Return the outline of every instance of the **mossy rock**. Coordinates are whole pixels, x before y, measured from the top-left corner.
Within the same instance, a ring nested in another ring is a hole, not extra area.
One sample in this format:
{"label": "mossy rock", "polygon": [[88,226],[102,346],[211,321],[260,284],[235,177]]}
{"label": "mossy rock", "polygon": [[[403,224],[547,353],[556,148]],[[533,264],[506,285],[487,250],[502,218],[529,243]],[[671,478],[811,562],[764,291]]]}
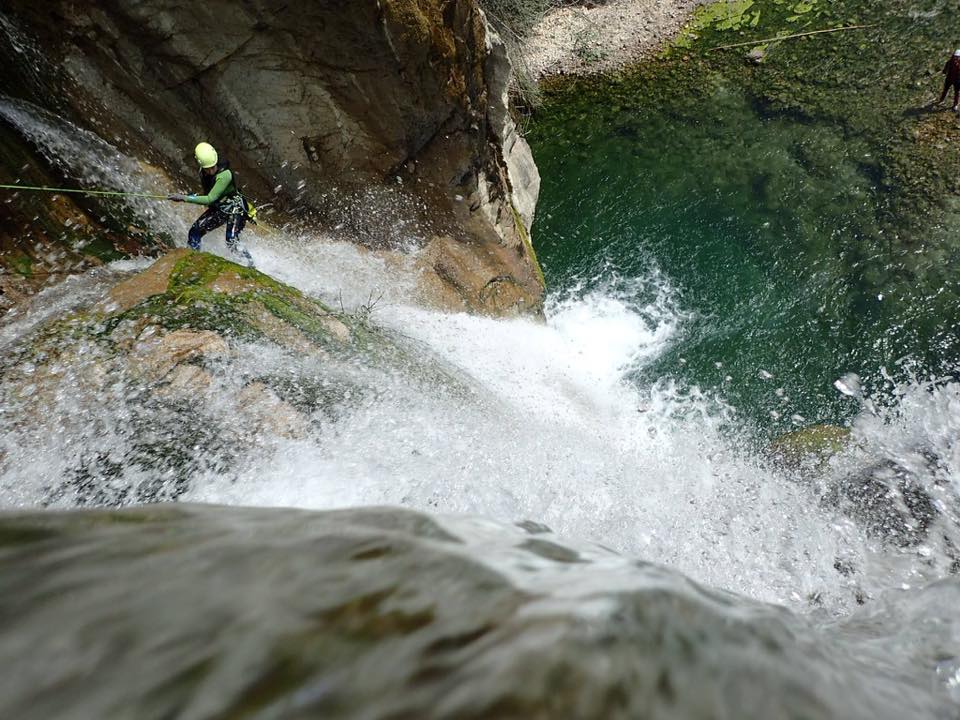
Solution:
{"label": "mossy rock", "polygon": [[187,250],[176,250],[166,255],[145,271],[121,283],[111,291],[109,299],[100,305],[102,332],[110,333],[122,323],[142,324],[146,322],[172,331],[184,328],[213,331],[225,336],[247,339],[266,338],[290,350],[303,351],[311,346],[328,351],[369,346],[370,330],[345,312],[338,312],[255,269],[243,267],[215,255]]}
{"label": "mossy rock", "polygon": [[[51,476],[43,502],[52,505],[118,505],[176,500],[189,490],[197,476],[211,470],[228,474],[260,442],[266,447],[276,438],[302,438],[376,397],[380,377],[403,376],[434,391],[441,387],[460,394],[465,386],[440,364],[409,350],[363,316],[337,311],[264,274],[210,254],[181,249],[167,254],[147,269],[116,285],[99,304],[67,313],[25,337],[0,360],[0,403],[14,409],[35,432],[48,432],[45,421],[56,417],[59,429],[82,438],[82,451]],[[369,384],[357,366],[372,368]],[[111,418],[122,413],[122,427],[112,427]],[[98,414],[100,407],[112,408],[105,418]]]}
{"label": "mossy rock", "polygon": [[770,445],[769,454],[777,461],[789,467],[798,467],[809,462],[823,462],[844,449],[850,441],[851,429],[832,425],[822,424],[808,427],[781,436]]}
{"label": "mossy rock", "polygon": [[244,267],[212,254],[179,249],[164,255],[146,270],[116,285],[106,298],[93,307],[70,312],[41,327],[11,350],[0,363],[0,367],[12,369],[21,364],[41,366],[66,356],[79,345],[105,359],[119,359],[131,353],[149,335],[163,336],[179,331],[216,334],[230,345],[239,342],[258,342],[278,347],[295,355],[364,363],[394,372],[399,371],[421,381],[463,391],[465,385],[438,359],[425,360],[419,351],[409,350],[403,340],[372,324],[367,312],[352,314],[343,310],[335,310],[255,269]]}

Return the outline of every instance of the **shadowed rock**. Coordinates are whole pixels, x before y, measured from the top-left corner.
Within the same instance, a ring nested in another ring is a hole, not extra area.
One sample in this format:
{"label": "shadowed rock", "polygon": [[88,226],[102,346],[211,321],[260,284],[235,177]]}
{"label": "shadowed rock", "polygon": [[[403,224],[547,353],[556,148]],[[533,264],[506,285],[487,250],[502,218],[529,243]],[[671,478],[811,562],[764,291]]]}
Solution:
{"label": "shadowed rock", "polygon": [[120,715],[134,717],[496,718],[500,720],[539,718],[702,720],[720,718],[893,720],[908,717],[950,717],[956,708],[931,685],[933,636],[956,630],[955,608],[960,585],[944,582],[907,603],[820,625],[781,608],[699,588],[675,572],[632,561],[590,546],[568,546],[551,536],[548,554],[521,529],[383,508],[319,513],[182,506],[0,517],[0,583],[19,590],[0,597],[0,612],[9,622],[0,659],[18,671],[0,675],[0,699],[8,713],[22,720]]}

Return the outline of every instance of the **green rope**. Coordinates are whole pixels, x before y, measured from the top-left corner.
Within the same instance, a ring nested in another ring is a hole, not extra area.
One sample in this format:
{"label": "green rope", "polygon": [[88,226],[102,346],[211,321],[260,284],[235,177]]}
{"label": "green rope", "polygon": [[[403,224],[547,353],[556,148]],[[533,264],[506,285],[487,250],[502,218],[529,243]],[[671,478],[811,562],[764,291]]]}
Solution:
{"label": "green rope", "polygon": [[95,190],[90,190],[58,188],[18,185],[0,184],[0,189],[4,189],[51,192],[60,193],[74,193],[88,195],[121,196],[130,197],[137,197],[153,199],[167,199],[168,195],[163,195]]}

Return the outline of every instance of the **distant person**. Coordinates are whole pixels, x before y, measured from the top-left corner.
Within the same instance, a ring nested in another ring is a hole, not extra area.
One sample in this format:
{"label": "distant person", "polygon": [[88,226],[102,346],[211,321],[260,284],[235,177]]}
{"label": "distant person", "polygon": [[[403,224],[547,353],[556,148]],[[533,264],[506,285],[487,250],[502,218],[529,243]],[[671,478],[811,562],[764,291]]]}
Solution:
{"label": "distant person", "polygon": [[219,159],[217,152],[210,144],[203,142],[195,147],[195,156],[200,168],[200,179],[204,195],[188,195],[174,194],[169,196],[170,200],[207,206],[208,208],[190,228],[188,236],[189,247],[195,250],[200,250],[202,236],[226,223],[226,245],[231,252],[244,260],[249,267],[253,267],[253,260],[250,254],[239,242],[239,235],[245,226],[248,215],[248,205],[239,191],[234,174],[230,169],[228,161]]}
{"label": "distant person", "polygon": [[952,109],[956,113],[960,104],[960,50],[959,48],[947,62],[942,71],[946,76],[942,92],[937,104],[943,102],[951,86],[954,88],[954,99]]}

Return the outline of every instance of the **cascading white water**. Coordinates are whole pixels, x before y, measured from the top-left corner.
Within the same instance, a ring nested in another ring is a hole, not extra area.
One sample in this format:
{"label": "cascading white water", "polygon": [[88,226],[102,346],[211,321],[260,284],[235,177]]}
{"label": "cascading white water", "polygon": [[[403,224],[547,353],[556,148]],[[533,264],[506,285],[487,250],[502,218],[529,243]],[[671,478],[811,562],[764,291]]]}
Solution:
{"label": "cascading white water", "polygon": [[[655,304],[634,309],[627,298],[604,294],[549,303],[547,324],[434,313],[399,304],[383,307],[375,313],[376,320],[417,341],[468,377],[476,391],[474,403],[397,384],[381,393],[384,400],[364,407],[330,427],[328,436],[315,444],[293,443],[261,462],[253,462],[240,479],[200,483],[190,498],[204,501],[319,508],[372,504],[399,504],[436,511],[486,515],[503,520],[530,519],[543,522],[561,534],[595,540],[634,555],[673,566],[706,583],[770,600],[801,603],[814,593],[849,598],[833,565],[836,558],[858,552],[856,532],[822,511],[798,486],[775,480],[757,461],[739,456],[725,437],[722,427],[731,421],[726,408],[715,400],[665,387],[635,388],[624,379],[631,368],[667,348],[683,317],[665,280],[655,275],[640,282],[661,284]],[[309,291],[337,294],[339,277],[325,271],[327,251],[336,257],[341,251],[316,243],[312,257],[270,267],[276,277]],[[361,298],[382,289],[377,285],[346,289]]]}
{"label": "cascading white water", "polygon": [[[627,381],[629,371],[661,354],[684,329],[685,312],[669,282],[655,271],[580,298],[551,298],[545,325],[531,320],[496,320],[416,309],[411,303],[416,280],[412,268],[346,244],[278,233],[251,242],[258,268],[310,294],[353,307],[382,295],[373,319],[455,370],[473,392],[468,396],[354,364],[338,370],[367,391],[349,410],[317,422],[320,429],[305,439],[265,438],[228,473],[211,466],[198,471],[183,499],[241,505],[322,508],[391,504],[437,512],[482,515],[503,521],[532,520],[545,523],[560,534],[590,540],[679,570],[704,583],[766,600],[807,608],[811,597],[837,611],[851,605],[855,590],[872,592],[903,582],[916,568],[896,569],[870,559],[879,552],[854,523],[821,504],[812,489],[783,477],[737,444],[737,416],[718,399],[666,383],[640,388]],[[7,456],[0,485],[0,506],[34,506],[81,445],[95,443],[120,459],[131,439],[127,421],[134,400],[117,396],[89,413],[97,432],[34,438],[25,446],[13,419],[1,431]],[[138,187],[138,165],[96,137],[20,103],[1,102],[0,113],[77,177],[112,188]],[[227,378],[289,369],[301,361],[268,348],[251,347],[228,362]],[[175,206],[137,200],[131,207],[153,226],[183,237],[187,212]],[[937,428],[946,439],[960,414],[950,406],[905,406],[911,428],[944,411],[953,419]],[[867,419],[860,423],[863,437],[880,437],[890,425]],[[37,298],[36,313],[57,293],[70,299],[72,290],[66,283]],[[27,331],[30,315],[3,329],[5,340]],[[233,408],[226,399],[210,402],[209,413],[229,414]],[[837,560],[858,570],[852,577],[836,571]],[[296,366],[294,372],[323,374],[324,367]],[[203,249],[223,250],[219,240],[209,239]],[[637,307],[635,297],[656,298]],[[60,397],[61,408],[69,408],[70,397]],[[76,292],[78,303],[92,294]]]}

